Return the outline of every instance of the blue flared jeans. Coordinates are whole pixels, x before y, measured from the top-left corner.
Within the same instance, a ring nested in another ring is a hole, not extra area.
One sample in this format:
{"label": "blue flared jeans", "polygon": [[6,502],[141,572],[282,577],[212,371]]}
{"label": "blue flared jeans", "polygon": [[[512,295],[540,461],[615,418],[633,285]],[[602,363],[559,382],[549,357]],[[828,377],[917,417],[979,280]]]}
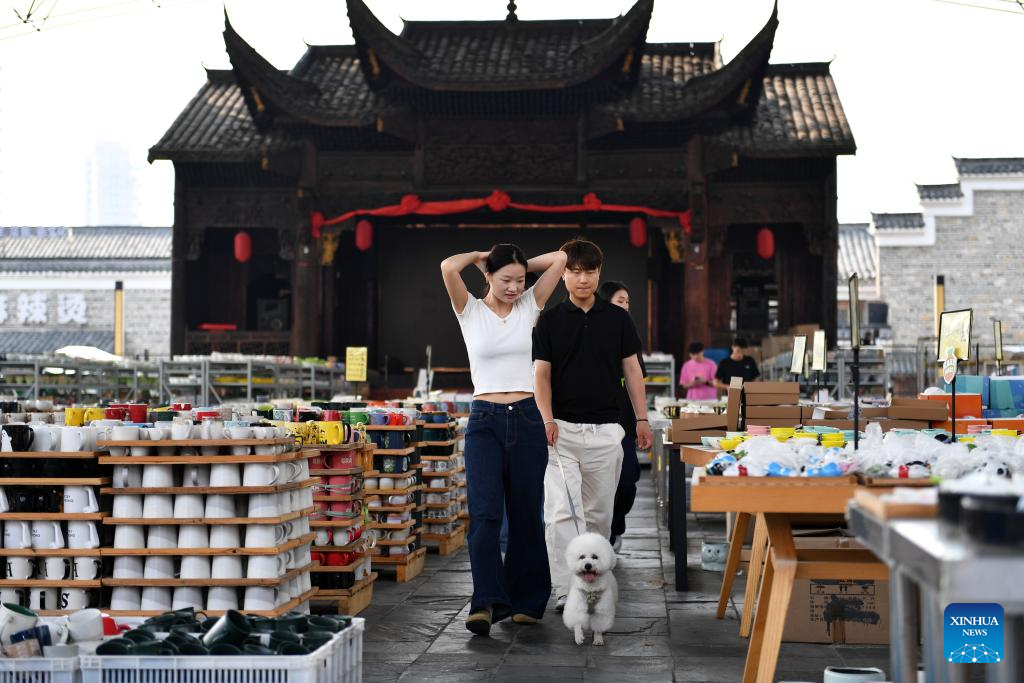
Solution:
{"label": "blue flared jeans", "polygon": [[[468,541],[474,587],[470,611],[492,607],[494,622],[518,612],[537,618],[542,618],[550,593],[550,578],[542,518],[544,479],[548,458],[546,437],[542,419],[533,397],[509,404],[473,400],[465,440],[465,452],[470,520]],[[503,562],[499,543],[503,514],[508,518],[508,545]]]}

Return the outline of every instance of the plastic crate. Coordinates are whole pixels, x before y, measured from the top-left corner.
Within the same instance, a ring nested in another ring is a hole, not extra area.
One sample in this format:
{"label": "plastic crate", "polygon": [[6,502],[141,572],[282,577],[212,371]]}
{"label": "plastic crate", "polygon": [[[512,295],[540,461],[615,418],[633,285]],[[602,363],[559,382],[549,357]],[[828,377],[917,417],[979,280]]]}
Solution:
{"label": "plastic crate", "polygon": [[[365,620],[353,617],[351,626],[336,635],[331,642],[309,655],[299,656],[223,656],[219,655],[199,656],[80,656],[82,683],[360,683],[362,676],[362,643]],[[23,683],[19,679],[10,683]],[[26,679],[33,683],[36,679]]]}
{"label": "plastic crate", "polygon": [[78,683],[79,657],[60,658],[32,657],[30,658],[0,658],[0,683]]}

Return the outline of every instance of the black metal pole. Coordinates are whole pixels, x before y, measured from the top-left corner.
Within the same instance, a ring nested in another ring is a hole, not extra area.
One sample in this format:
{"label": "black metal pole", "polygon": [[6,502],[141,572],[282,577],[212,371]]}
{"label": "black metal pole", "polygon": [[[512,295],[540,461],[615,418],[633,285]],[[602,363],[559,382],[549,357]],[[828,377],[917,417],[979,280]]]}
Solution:
{"label": "black metal pole", "polygon": [[860,349],[858,345],[853,348],[853,371],[854,393],[853,419],[854,435],[854,446],[855,450],[859,450],[859,394],[860,388],[859,365]]}
{"label": "black metal pole", "polygon": [[981,374],[980,361],[980,343],[976,343],[975,347],[976,367],[976,373],[980,378]]}
{"label": "black metal pole", "polygon": [[822,387],[823,373],[820,369],[817,373],[817,389],[815,398],[813,402],[817,403],[821,401],[821,393]]}

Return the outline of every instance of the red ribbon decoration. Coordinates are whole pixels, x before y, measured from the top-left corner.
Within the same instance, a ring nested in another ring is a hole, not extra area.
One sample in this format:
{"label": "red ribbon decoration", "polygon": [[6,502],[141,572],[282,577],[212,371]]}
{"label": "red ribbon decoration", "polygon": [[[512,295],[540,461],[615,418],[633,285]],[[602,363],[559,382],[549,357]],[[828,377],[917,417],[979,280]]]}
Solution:
{"label": "red ribbon decoration", "polygon": [[423,201],[415,194],[404,195],[398,204],[369,209],[355,209],[325,221],[317,211],[310,217],[314,238],[319,237],[320,227],[340,224],[356,216],[375,216],[394,217],[410,215],[445,215],[469,212],[486,207],[495,212],[499,212],[509,208],[524,211],[550,213],[603,212],[642,214],[653,217],[676,218],[686,234],[690,234],[692,226],[692,210],[676,211],[659,209],[643,206],[611,204],[603,204],[595,193],[586,193],[581,204],[563,205],[545,205],[514,202],[507,193],[495,189],[488,197],[479,199],[461,199],[442,201]]}

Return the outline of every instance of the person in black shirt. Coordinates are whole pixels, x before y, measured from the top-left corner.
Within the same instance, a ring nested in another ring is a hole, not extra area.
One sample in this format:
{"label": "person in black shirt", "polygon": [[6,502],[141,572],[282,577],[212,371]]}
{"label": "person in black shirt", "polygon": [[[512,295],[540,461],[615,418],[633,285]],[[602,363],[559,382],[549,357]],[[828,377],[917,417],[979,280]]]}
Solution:
{"label": "person in black shirt", "polygon": [[[609,539],[617,553],[621,545],[621,536],[625,530],[626,524],[625,519],[633,505],[640,476],[640,463],[637,455],[636,418],[624,381],[620,390],[620,423],[626,434],[622,441],[623,457],[621,471],[615,494],[611,526],[611,535]],[[601,298],[629,311],[629,291],[624,283],[616,281],[607,281],[599,287],[598,294]],[[642,358],[638,356],[642,373],[646,377],[646,370]]]}
{"label": "person in black shirt", "polygon": [[744,382],[754,381],[760,374],[757,364],[752,357],[746,355],[747,341],[744,337],[738,337],[733,340],[731,347],[732,351],[731,355],[720,362],[715,375],[715,386],[721,389],[728,389],[731,377],[741,377]]}
{"label": "person in black shirt", "polygon": [[[622,463],[624,431],[619,424],[621,411],[619,401],[623,378],[636,415],[647,415],[642,370],[639,363],[640,343],[633,323],[627,312],[595,295],[604,256],[595,243],[573,239],[560,248],[568,255],[563,280],[570,296],[565,302],[541,314],[534,332],[535,397],[543,419],[549,446],[549,459],[545,480],[545,534],[557,609],[563,609],[571,575],[564,556],[567,545],[579,532],[591,531],[609,538],[614,497]],[[650,448],[651,432],[645,416],[636,420],[637,444],[642,449]],[[567,494],[571,496],[581,524],[577,533]],[[565,472],[564,483],[559,463]]]}

